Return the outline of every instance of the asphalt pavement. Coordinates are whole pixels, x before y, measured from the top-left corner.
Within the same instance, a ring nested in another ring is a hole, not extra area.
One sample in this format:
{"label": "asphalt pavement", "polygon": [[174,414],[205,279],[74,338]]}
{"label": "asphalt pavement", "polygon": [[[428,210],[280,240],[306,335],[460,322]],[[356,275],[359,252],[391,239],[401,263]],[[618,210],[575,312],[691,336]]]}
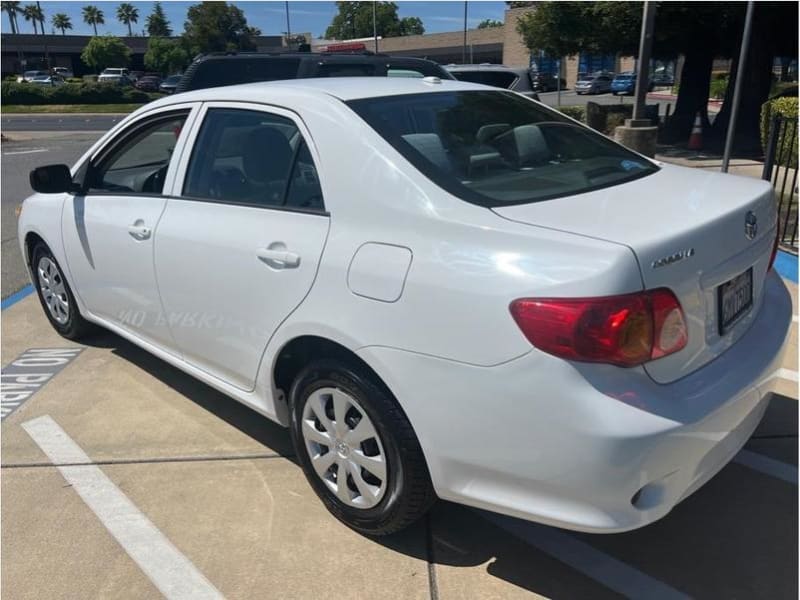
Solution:
{"label": "asphalt pavement", "polygon": [[2,278],[0,282],[0,293],[4,299],[29,283],[29,279],[24,267],[17,236],[17,220],[14,209],[28,196],[32,193],[28,178],[30,171],[37,166],[63,163],[72,166],[101,134],[97,133],[70,133],[54,132],[50,137],[28,136],[24,139],[5,141],[0,144],[2,157],[0,197],[0,207],[2,223]]}

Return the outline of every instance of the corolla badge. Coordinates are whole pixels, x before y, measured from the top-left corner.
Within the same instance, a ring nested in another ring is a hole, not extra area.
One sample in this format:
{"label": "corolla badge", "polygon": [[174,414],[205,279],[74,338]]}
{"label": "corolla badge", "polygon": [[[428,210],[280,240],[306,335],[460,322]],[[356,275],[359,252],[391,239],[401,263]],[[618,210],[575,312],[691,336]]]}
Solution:
{"label": "corolla badge", "polygon": [[754,239],[757,234],[758,228],[756,215],[752,211],[748,211],[745,217],[745,235],[748,240]]}
{"label": "corolla badge", "polygon": [[685,260],[695,255],[695,248],[690,248],[685,250],[681,250],[669,255],[656,260],[651,263],[651,267],[655,269],[670,265]]}

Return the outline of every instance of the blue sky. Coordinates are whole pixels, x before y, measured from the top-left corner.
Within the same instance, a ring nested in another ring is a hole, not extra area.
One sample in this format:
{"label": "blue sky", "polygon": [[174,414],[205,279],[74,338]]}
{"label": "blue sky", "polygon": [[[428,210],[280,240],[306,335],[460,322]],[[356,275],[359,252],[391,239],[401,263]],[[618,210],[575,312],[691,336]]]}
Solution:
{"label": "blue sky", "polygon": [[[463,26],[464,3],[460,1],[397,1],[399,17],[416,16],[421,18],[427,33],[461,30]],[[81,7],[93,3],[104,12],[106,24],[98,27],[98,34],[127,34],[127,27],[116,21],[115,14],[119,2],[110,2],[83,0],[62,2],[40,1],[46,17],[46,31],[51,32],[50,20],[53,14],[63,12],[70,16],[73,27],[72,34],[92,34],[92,27],[84,23],[81,16]],[[314,37],[322,35],[336,13],[335,2],[307,1],[289,1],[290,22],[292,31],[297,33],[310,31]],[[285,3],[281,1],[246,1],[234,3],[243,10],[249,24],[260,28],[265,35],[278,34],[286,30]],[[485,18],[503,20],[505,1],[469,1],[468,6],[468,25],[474,27]],[[196,2],[164,1],[162,4],[173,29],[178,33],[182,31],[188,7]],[[143,32],[146,17],[152,10],[153,2],[132,2],[139,10],[139,22],[133,26],[135,32]],[[32,23],[18,19],[23,33],[33,33]],[[4,33],[10,30],[7,16],[3,13],[0,27]]]}

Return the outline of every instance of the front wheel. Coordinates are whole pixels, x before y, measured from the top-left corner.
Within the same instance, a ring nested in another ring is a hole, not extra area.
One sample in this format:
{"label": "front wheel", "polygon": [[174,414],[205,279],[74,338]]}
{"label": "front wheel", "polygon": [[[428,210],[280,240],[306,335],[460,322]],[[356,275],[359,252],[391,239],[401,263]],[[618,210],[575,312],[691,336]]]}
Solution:
{"label": "front wheel", "polygon": [[386,535],[403,529],[425,514],[435,499],[424,457],[416,436],[407,418],[391,394],[364,368],[336,360],[318,360],[306,367],[297,377],[290,392],[292,437],[299,462],[310,484],[330,512],[345,524],[362,533],[372,535]]}

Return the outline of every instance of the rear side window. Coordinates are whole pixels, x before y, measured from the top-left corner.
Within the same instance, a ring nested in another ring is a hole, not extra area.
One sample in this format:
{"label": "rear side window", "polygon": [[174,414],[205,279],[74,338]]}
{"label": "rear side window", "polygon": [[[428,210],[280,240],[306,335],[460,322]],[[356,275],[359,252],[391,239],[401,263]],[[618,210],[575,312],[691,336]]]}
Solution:
{"label": "rear side window", "polygon": [[183,196],[263,207],[287,207],[297,209],[320,210],[324,209],[317,171],[302,135],[292,120],[284,117],[259,111],[213,108],[208,111],[195,142],[184,185]]}
{"label": "rear side window", "polygon": [[561,197],[619,184],[648,175],[658,170],[652,163],[585,127],[576,124],[557,112],[510,92],[489,90],[414,94],[353,100],[346,103],[425,176],[454,195],[472,203],[490,207],[533,202]]}
{"label": "rear side window", "polygon": [[343,63],[339,64],[333,63],[324,63],[319,66],[315,77],[347,77],[374,76],[378,75],[376,64],[358,63],[351,64]]}
{"label": "rear side window", "polygon": [[257,59],[237,58],[225,60],[208,60],[198,63],[191,75],[185,89],[189,90],[263,81],[283,80],[296,78],[300,62],[298,59],[261,58]]}

